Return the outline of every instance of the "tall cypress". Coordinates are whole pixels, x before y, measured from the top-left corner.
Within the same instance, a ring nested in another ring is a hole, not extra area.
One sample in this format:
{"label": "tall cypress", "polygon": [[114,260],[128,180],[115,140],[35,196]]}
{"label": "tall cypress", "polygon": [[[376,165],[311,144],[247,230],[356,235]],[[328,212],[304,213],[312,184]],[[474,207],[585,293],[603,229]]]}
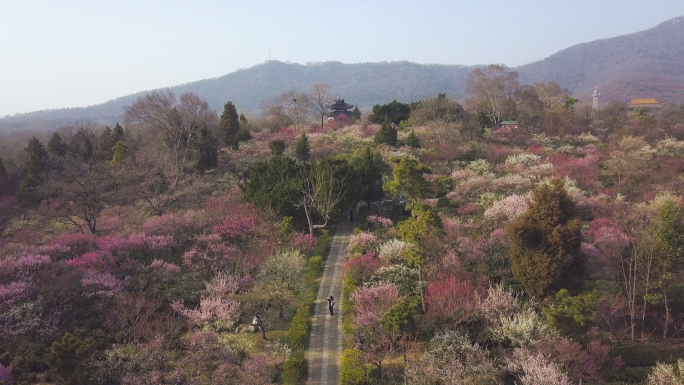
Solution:
{"label": "tall cypress", "polygon": [[36,204],[40,201],[36,188],[42,181],[42,177],[47,167],[48,155],[42,143],[34,136],[29,142],[25,150],[27,157],[23,172],[23,176],[18,193],[18,197],[21,203],[26,206]]}
{"label": "tall cypress", "polygon": [[224,106],[224,109],[221,118],[219,127],[224,146],[232,146],[236,144],[236,137],[240,129],[239,119],[236,107],[232,102],[228,101]]}

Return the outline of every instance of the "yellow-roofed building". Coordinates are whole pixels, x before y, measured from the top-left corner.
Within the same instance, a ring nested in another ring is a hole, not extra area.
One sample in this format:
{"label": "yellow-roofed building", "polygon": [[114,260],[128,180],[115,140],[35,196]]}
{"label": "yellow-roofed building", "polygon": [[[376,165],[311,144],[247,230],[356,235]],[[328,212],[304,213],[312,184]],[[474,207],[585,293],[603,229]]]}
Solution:
{"label": "yellow-roofed building", "polygon": [[631,99],[631,101],[629,105],[629,107],[646,107],[657,108],[661,107],[659,102],[657,102],[656,98],[651,98],[649,99]]}

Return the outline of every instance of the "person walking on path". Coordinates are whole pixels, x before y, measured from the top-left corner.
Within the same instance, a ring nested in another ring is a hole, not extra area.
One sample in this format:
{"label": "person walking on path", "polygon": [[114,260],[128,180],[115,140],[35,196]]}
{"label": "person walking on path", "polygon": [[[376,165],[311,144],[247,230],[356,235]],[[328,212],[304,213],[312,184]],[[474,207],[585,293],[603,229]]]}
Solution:
{"label": "person walking on path", "polygon": [[353,219],[353,213],[354,215],[353,209],[350,209],[349,214],[349,221],[352,221]]}
{"label": "person walking on path", "polygon": [[331,316],[335,315],[334,314],[334,310],[333,310],[335,303],[334,297],[332,296],[330,296],[327,298],[329,311]]}

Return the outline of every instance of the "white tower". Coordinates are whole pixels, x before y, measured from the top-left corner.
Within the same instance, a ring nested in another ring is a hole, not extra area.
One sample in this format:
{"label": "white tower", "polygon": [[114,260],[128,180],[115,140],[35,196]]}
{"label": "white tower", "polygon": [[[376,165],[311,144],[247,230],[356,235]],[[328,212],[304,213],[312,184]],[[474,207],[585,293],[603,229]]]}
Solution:
{"label": "white tower", "polygon": [[598,93],[596,87],[592,95],[592,114],[594,121],[596,118],[596,114],[598,109],[599,103],[599,97],[600,93]]}

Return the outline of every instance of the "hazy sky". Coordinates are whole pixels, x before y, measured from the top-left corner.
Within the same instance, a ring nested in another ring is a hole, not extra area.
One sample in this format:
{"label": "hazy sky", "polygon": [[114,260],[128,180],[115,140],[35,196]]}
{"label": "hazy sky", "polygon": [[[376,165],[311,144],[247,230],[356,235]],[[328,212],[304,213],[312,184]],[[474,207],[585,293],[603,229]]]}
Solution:
{"label": "hazy sky", "polygon": [[287,0],[274,1],[240,0],[192,1],[0,0],[0,116],[37,110],[91,105],[136,92],[215,77],[271,59],[301,63],[334,60],[347,63],[406,60],[421,63],[460,64],[465,65],[499,63],[515,66],[542,59],[574,44],[641,31],[678,16],[684,16],[684,1],[680,0],[477,0],[461,1]]}

